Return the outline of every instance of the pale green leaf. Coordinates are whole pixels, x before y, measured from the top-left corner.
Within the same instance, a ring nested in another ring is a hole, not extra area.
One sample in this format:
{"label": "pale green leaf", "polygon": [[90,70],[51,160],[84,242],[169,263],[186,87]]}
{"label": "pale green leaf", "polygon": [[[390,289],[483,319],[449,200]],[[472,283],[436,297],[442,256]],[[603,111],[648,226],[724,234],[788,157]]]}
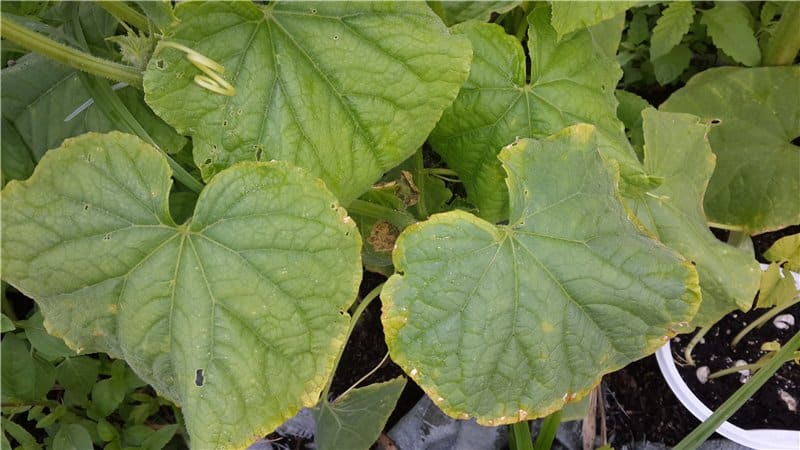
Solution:
{"label": "pale green leaf", "polygon": [[715,323],[733,309],[749,310],[758,288],[761,271],[752,253],[721,242],[708,229],[702,204],[706,187],[713,171],[715,158],[706,138],[708,127],[699,118],[686,114],[660,112],[651,108],[643,111],[645,147],[644,165],[648,175],[662,179],[662,184],[631,202],[631,207],[641,222],[662,242],[680,253],[696,265],[700,280],[702,303],[692,325],[701,327]]}
{"label": "pale green leaf", "polygon": [[544,140],[521,140],[499,154],[507,171],[510,200],[510,225],[497,226],[459,210],[433,216],[427,221],[407,228],[400,236],[393,256],[397,273],[387,281],[381,296],[385,306],[382,319],[391,356],[445,413],[457,418],[475,417],[482,424],[511,423],[548,414],[581,397],[599,383],[602,376],[654,351],[673,333],[677,325],[692,318],[700,302],[697,273],[690,263],[636,226],[619,199],[616,177],[600,156],[594,128],[581,123]]}
{"label": "pale green leaf", "polygon": [[650,33],[647,15],[644,10],[638,9],[633,12],[633,17],[628,25],[627,36],[627,41],[635,45],[641,44],[643,42],[650,36]]}
{"label": "pale green leaf", "polygon": [[7,281],[40,304],[48,330],[82,352],[103,351],[126,360],[141,378],[184,408],[186,422],[194,446],[200,448],[245,446],[254,436],[268,433],[302,407],[315,405],[347,330],[347,308],[355,298],[361,276],[360,241],[355,225],[320,181],[284,163],[245,163],[219,174],[202,192],[190,222],[177,226],[166,209],[171,184],[169,167],[163,155],[137,138],[120,132],[103,135],[89,134],[70,140],[44,157],[28,181],[9,183],[2,193],[2,263]]}
{"label": "pale green leaf", "polygon": [[614,17],[624,12],[631,7],[638,3],[637,1],[617,1],[613,2],[603,1],[585,1],[579,2],[557,1],[552,1],[552,15],[551,24],[558,35],[559,40],[569,33],[587,28]]}
{"label": "pale green leaf", "polygon": [[489,20],[493,12],[501,14],[509,11],[521,3],[519,0],[502,0],[498,1],[490,0],[485,0],[481,1],[427,1],[431,7],[441,18],[445,23],[449,26],[469,20],[476,20],[484,22]]}
{"label": "pale green leaf", "polygon": [[786,262],[785,267],[792,271],[800,272],[800,234],[792,234],[794,235],[785,236],[777,240],[763,255],[767,260],[775,262]]}
{"label": "pale green leaf", "polygon": [[170,0],[135,0],[134,2],[146,15],[152,24],[163,32],[167,31],[172,24],[178,20],[174,13],[171,2]]}
{"label": "pale green leaf", "polygon": [[689,66],[692,55],[692,51],[684,45],[677,45],[661,57],[652,60],[653,68],[656,79],[660,85],[664,85],[668,84],[676,80]]}
{"label": "pale green leaf", "polygon": [[761,308],[782,307],[789,304],[795,298],[798,292],[793,276],[786,276],[778,264],[774,263],[768,266],[761,276],[758,297],[756,303],[756,308]]}
{"label": "pale green leaf", "polygon": [[748,66],[757,66],[761,59],[761,52],[753,30],[752,23],[753,19],[747,7],[740,2],[719,2],[710,10],[704,11],[700,22],[707,26],[707,32],[713,41],[714,45],[738,62]]}
{"label": "pale green leaf", "polygon": [[384,427],[396,403],[406,384],[406,378],[400,377],[386,382],[371,384],[362,388],[355,389],[338,398],[333,402],[323,401],[319,407],[313,411],[316,422],[316,431],[314,441],[317,449],[324,450],[346,449],[351,450],[368,450],[377,439]]}
{"label": "pale green leaf", "polygon": [[2,431],[15,439],[20,445],[17,449],[28,450],[36,450],[41,449],[41,445],[37,443],[36,438],[28,431],[18,424],[10,420],[4,416],[0,416],[0,420],[2,424]]}
{"label": "pale green leaf", "polygon": [[161,427],[143,441],[142,446],[147,450],[160,450],[168,444],[175,434],[178,429],[178,425],[176,424]]}
{"label": "pale green leaf", "polygon": [[717,165],[709,183],[704,203],[705,212],[710,222],[754,234],[777,229],[800,222],[800,178],[797,171],[800,166],[800,150],[791,143],[800,133],[800,66],[789,67],[741,68],[719,68],[706,70],[695,76],[681,89],[660,106],[661,110],[690,113],[716,124],[709,133],[711,148],[717,157]]}
{"label": "pale green leaf", "polygon": [[600,131],[602,151],[606,157],[620,161],[624,188],[640,183],[641,168],[625,135],[622,123],[616,117],[617,102],[613,91],[621,75],[619,65],[599,47],[590,31],[577,32],[557,42],[555,31],[549,26],[549,7],[538,7],[529,16],[529,47],[531,63],[530,82],[526,82],[525,56],[521,44],[497,25],[471,22],[452,27],[452,33],[466,35],[473,44],[474,60],[469,77],[452,106],[446,110],[430,138],[430,142],[451,168],[457,171],[471,201],[478,207],[480,216],[494,223],[508,218],[508,194],[501,188],[505,175],[496,156],[501,149],[519,137],[545,137],[575,123],[587,122],[596,125]]}
{"label": "pale green leaf", "polygon": [[193,78],[201,72],[186,59],[185,54],[160,42],[144,76],[146,100],[168,123],[193,136],[195,160],[206,180],[237,161],[282,159],[305,169],[322,179],[345,205],[368,189],[384,172],[406,159],[423,143],[443,111],[455,97],[468,73],[471,53],[466,39],[450,36],[442,21],[422,2],[273,3],[263,6],[247,2],[180,3],[175,11],[180,21],[169,37],[224,65],[224,76],[237,90],[231,98],[198,86]]}
{"label": "pale green leaf", "polygon": [[87,430],[82,425],[72,424],[62,424],[60,427],[53,440],[52,446],[52,450],[65,450],[88,449],[92,449],[93,447],[91,436]]}
{"label": "pale green leaf", "polygon": [[689,30],[694,18],[695,12],[694,7],[690,1],[677,1],[671,3],[664,9],[653,30],[651,38],[650,55],[651,60],[655,60],[669,53],[674,47],[680,43],[683,37]]}

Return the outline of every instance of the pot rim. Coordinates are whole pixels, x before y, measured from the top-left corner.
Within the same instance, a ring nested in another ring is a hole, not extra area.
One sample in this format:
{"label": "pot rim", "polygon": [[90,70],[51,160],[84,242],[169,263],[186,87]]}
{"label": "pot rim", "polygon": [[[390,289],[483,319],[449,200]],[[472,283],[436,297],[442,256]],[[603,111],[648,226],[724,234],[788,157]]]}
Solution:
{"label": "pot rim", "polygon": [[[800,449],[800,431],[780,429],[758,429],[746,430],[738,427],[726,421],[716,431],[721,435],[739,444],[760,450],[795,450]],[[656,352],[657,363],[664,378],[672,391],[684,406],[700,421],[705,421],[713,412],[697,398],[680,375],[675,364],[669,341]],[[800,290],[800,275],[792,271],[795,283]],[[766,269],[767,265],[761,264],[762,271]]]}

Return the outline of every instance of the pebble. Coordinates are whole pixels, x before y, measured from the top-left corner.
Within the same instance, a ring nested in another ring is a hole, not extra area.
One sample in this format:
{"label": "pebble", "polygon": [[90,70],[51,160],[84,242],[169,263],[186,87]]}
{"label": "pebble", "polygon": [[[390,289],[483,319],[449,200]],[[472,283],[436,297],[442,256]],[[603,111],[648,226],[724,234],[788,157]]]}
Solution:
{"label": "pebble", "polygon": [[700,366],[696,371],[696,376],[698,380],[701,384],[705,384],[708,380],[708,377],[710,373],[710,368],[707,366]]}
{"label": "pebble", "polygon": [[792,395],[785,391],[779,388],[778,392],[781,399],[786,405],[788,410],[793,412],[797,411],[797,401]]}
{"label": "pebble", "polygon": [[773,320],[773,325],[777,328],[783,330],[789,329],[795,325],[795,317],[791,314],[783,314],[776,316]]}

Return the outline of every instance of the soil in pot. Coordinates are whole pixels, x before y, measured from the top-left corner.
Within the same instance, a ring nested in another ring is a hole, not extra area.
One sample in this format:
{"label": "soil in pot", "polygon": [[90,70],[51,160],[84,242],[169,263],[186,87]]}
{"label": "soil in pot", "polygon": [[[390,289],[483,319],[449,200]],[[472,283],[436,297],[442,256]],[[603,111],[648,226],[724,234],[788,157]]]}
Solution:
{"label": "soil in pot", "polygon": [[[680,336],[673,339],[672,346],[679,373],[696,396],[713,411],[717,408],[747,380],[747,374],[736,373],[701,382],[703,375],[698,376],[698,371],[704,371],[706,366],[711,373],[734,366],[736,361],[755,362],[765,353],[761,350],[762,343],[773,341],[785,343],[800,329],[800,303],[781,313],[794,316],[794,324],[781,329],[769,321],[760,328],[752,331],[735,347],[730,346],[731,340],[739,331],[764,313],[764,309],[744,313],[738,312],[731,313],[711,328],[692,353],[696,366],[680,365],[684,360],[683,351],[693,335]],[[783,365],[771,379],[728,421],[744,429],[783,429],[800,430],[800,367],[792,361]]]}

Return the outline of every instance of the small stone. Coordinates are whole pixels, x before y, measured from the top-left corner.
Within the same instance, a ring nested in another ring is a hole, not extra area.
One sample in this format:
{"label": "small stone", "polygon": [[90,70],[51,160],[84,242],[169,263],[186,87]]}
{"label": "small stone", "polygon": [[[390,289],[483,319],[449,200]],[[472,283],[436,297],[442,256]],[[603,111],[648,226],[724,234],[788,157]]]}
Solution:
{"label": "small stone", "polygon": [[795,325],[795,317],[791,314],[784,314],[776,316],[773,320],[773,325],[777,328],[781,330],[785,330],[790,328]]}
{"label": "small stone", "polygon": [[696,371],[696,376],[698,380],[701,384],[705,384],[708,380],[708,377],[710,373],[710,368],[707,366],[700,366]]}
{"label": "small stone", "polygon": [[788,410],[793,412],[797,411],[797,401],[792,395],[785,391],[779,388],[778,392],[781,399],[786,405]]}

